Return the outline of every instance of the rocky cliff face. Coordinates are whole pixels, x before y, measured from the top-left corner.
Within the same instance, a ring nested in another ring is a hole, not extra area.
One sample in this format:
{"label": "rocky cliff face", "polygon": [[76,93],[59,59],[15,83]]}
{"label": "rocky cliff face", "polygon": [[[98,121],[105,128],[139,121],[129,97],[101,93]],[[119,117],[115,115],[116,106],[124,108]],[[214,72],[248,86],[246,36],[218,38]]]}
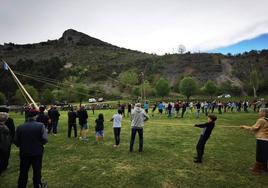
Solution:
{"label": "rocky cliff face", "polygon": [[59,41],[63,41],[64,44],[71,45],[85,45],[100,46],[104,46],[111,47],[112,45],[95,38],[89,36],[85,34],[72,29],[69,29],[65,31],[62,36],[59,40]]}

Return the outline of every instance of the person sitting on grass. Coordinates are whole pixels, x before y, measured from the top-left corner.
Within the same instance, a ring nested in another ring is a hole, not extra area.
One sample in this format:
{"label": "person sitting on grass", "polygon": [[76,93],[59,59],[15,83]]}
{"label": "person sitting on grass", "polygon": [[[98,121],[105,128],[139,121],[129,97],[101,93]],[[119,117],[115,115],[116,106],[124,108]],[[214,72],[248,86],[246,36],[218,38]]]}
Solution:
{"label": "person sitting on grass", "polygon": [[264,172],[268,172],[267,168],[268,156],[268,108],[261,108],[259,111],[259,118],[256,123],[252,126],[248,126],[244,125],[240,126],[241,128],[252,131],[255,133],[256,139],[256,161],[255,165],[251,168],[250,169],[253,173],[257,175],[262,173]]}
{"label": "person sitting on grass", "polygon": [[197,156],[195,158],[194,162],[197,163],[202,163],[203,154],[204,154],[205,145],[210,136],[215,125],[215,120],[216,122],[217,118],[215,115],[208,115],[208,122],[203,124],[196,124],[195,127],[198,127],[203,129],[197,145],[196,144]]}
{"label": "person sitting on grass", "polygon": [[118,113],[113,115],[112,119],[109,121],[113,121],[114,136],[115,138],[115,145],[112,146],[114,147],[118,147],[120,143],[120,138],[121,126],[122,118],[122,114],[121,110],[118,110]]}
{"label": "person sitting on grass", "polygon": [[95,128],[96,136],[96,143],[100,143],[98,142],[103,141],[104,137],[104,118],[103,114],[99,114],[98,119],[95,120],[96,124]]}

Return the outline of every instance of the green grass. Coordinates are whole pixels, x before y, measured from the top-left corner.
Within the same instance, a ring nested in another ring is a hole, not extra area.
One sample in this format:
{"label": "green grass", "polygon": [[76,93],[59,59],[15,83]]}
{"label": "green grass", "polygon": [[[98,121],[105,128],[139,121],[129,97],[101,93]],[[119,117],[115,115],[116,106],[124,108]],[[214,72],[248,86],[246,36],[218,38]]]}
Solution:
{"label": "green grass", "polygon": [[[206,146],[204,160],[203,164],[194,164],[192,161],[195,154],[195,146],[199,137],[201,130],[193,127],[193,124],[207,121],[203,115],[200,119],[194,118],[194,114],[189,114],[183,119],[179,119],[155,116],[147,122],[144,129],[144,151],[141,155],[137,151],[138,141],[136,138],[135,147],[135,152],[131,154],[128,152],[130,137],[130,121],[126,117],[123,122],[121,137],[121,146],[116,149],[112,147],[114,141],[112,127],[112,123],[108,121],[112,116],[115,111],[109,110],[104,111],[97,111],[94,116],[89,111],[90,119],[89,142],[85,143],[73,138],[67,139],[67,123],[66,112],[61,112],[60,127],[58,136],[49,135],[49,142],[45,148],[42,173],[43,177],[48,183],[50,188],[72,187],[76,188],[83,187],[201,187],[209,187],[213,188],[218,187],[257,187],[267,187],[268,183],[268,175],[258,176],[253,176],[249,171],[249,167],[255,162],[255,140],[253,135],[246,131],[235,127],[227,127],[230,126],[238,126],[241,124],[253,124],[257,117],[257,113],[230,113],[219,115],[216,127],[213,132],[211,137]],[[11,156],[9,170],[0,177],[0,187],[11,188],[16,187],[16,184],[19,171],[19,164],[18,149],[13,145]],[[105,119],[105,140],[103,144],[95,144],[94,129],[93,123],[98,113],[104,113]],[[15,119],[16,125],[20,124],[23,120],[22,116],[11,113],[11,117]],[[32,188],[32,171],[30,170],[28,184]]]}

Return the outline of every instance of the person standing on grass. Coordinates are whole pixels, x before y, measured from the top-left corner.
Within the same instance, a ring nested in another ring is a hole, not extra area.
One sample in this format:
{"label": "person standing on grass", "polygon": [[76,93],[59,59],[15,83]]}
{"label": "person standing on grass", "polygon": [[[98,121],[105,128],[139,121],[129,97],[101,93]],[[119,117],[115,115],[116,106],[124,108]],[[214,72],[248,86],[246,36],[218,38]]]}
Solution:
{"label": "person standing on grass", "polygon": [[159,102],[158,106],[158,110],[161,116],[165,107],[162,101],[160,102]]}
{"label": "person standing on grass", "polygon": [[[129,118],[131,114],[131,112],[132,107],[131,103],[128,103],[127,107],[128,109],[128,113],[127,114]],[[120,111],[121,111],[121,110],[120,109]]]}
{"label": "person standing on grass", "polygon": [[39,113],[36,119],[36,121],[44,124],[47,131],[48,128],[49,120],[48,114],[47,116],[44,112],[45,110],[45,107],[44,106],[40,106],[39,109]]}
{"label": "person standing on grass", "polygon": [[205,116],[208,116],[208,104],[206,100],[204,103],[204,110]]}
{"label": "person standing on grass", "polygon": [[79,110],[77,112],[77,116],[79,120],[80,130],[80,138],[78,138],[82,141],[86,141],[87,139],[88,121],[87,123],[88,115],[88,114],[84,106],[81,106]]}
{"label": "person standing on grass", "polygon": [[77,138],[77,126],[76,122],[77,114],[74,110],[72,106],[71,106],[68,113],[68,138],[72,137],[71,136],[72,128],[74,129],[74,137]]}
{"label": "person standing on grass", "polygon": [[203,114],[204,112],[204,107],[205,103],[203,102],[199,103],[201,104],[201,108]]}
{"label": "person standing on grass", "polygon": [[167,109],[168,111],[168,117],[171,118],[172,116],[172,106],[170,102],[169,101]]}
{"label": "person standing on grass", "polygon": [[189,108],[192,114],[193,111],[193,107],[194,109],[193,104],[192,100],[189,104]]}
{"label": "person standing on grass", "polygon": [[100,143],[99,142],[104,140],[104,118],[103,114],[99,114],[98,117],[99,118],[95,120],[96,125],[95,128],[96,143]]}
{"label": "person standing on grass", "polygon": [[215,125],[215,120],[216,122],[217,118],[215,115],[208,115],[208,122],[203,124],[196,124],[195,127],[198,127],[203,129],[197,145],[196,148],[197,152],[197,156],[195,158],[194,162],[197,163],[202,163],[203,154],[204,154],[205,145],[210,136]]}
{"label": "person standing on grass", "polygon": [[228,102],[224,102],[223,105],[224,109],[224,113],[226,113],[227,112]]}
{"label": "person standing on grass", "polygon": [[219,101],[218,104],[218,113],[221,114],[222,114],[222,109],[223,105],[221,101]]}
{"label": "person standing on grass", "polygon": [[213,101],[211,104],[211,113],[215,113],[214,112],[216,105],[216,101]]}
{"label": "person standing on grass", "polygon": [[[8,166],[9,162],[10,155],[11,151],[11,146],[14,141],[15,131],[15,127],[14,122],[12,118],[8,117],[8,118],[5,122],[5,124],[9,130],[9,134],[11,139],[11,143],[9,148],[7,152],[6,160],[4,162],[3,167],[4,165],[4,170],[6,170]],[[8,114],[9,112],[9,108],[5,107],[0,107],[0,112],[4,112]]]}
{"label": "person standing on grass", "polygon": [[201,105],[200,102],[197,102],[195,106],[196,108],[196,118],[199,118],[200,114]]}
{"label": "person standing on grass", "polygon": [[95,114],[96,105],[94,103],[91,107],[93,115]]}
{"label": "person standing on grass", "polygon": [[180,101],[177,101],[174,106],[176,113],[176,118],[178,118],[180,109]]}
{"label": "person standing on grass", "polygon": [[149,105],[147,100],[144,104],[144,109],[147,114],[148,114],[149,110]]}
{"label": "person standing on grass", "polygon": [[248,113],[248,108],[249,104],[248,106],[248,101],[244,101],[243,104],[243,106],[244,112]]}
{"label": "person standing on grass", "polygon": [[154,113],[157,107],[157,103],[156,102],[153,106],[152,111],[152,116],[154,116]]}
{"label": "person standing on grass", "polygon": [[133,152],[133,148],[136,134],[138,131],[139,137],[139,152],[142,152],[143,150],[143,132],[144,122],[148,120],[149,118],[149,117],[141,107],[141,104],[139,103],[137,103],[132,113],[131,114],[131,135],[130,148],[130,152]]}
{"label": "person standing on grass", "polygon": [[125,104],[122,104],[121,107],[121,109],[123,117],[125,117]]}
{"label": "person standing on grass", "polygon": [[247,126],[245,125],[239,126],[244,129],[249,130],[255,133],[256,139],[256,162],[254,166],[249,169],[255,174],[260,174],[265,172],[267,173],[268,172],[267,168],[268,156],[268,108],[261,108],[259,111],[259,118],[256,123],[252,126]]}
{"label": "person standing on grass", "polygon": [[5,112],[0,112],[0,175],[7,169],[9,157],[10,155],[11,141],[11,137],[9,129],[5,124],[8,118],[8,114]]}
{"label": "person standing on grass", "polygon": [[28,179],[28,172],[31,165],[33,169],[33,182],[34,188],[46,187],[46,183],[41,183],[41,177],[42,161],[44,149],[43,145],[48,142],[48,137],[43,123],[37,122],[35,120],[36,112],[31,112],[28,117],[27,122],[17,127],[14,141],[16,145],[20,150],[20,172],[18,182],[18,188],[26,188]]}
{"label": "person standing on grass", "polygon": [[240,100],[237,104],[237,112],[241,112],[242,102]]}
{"label": "person standing on grass", "polygon": [[52,128],[52,131],[54,135],[57,135],[58,129],[57,131],[58,127],[58,123],[60,115],[59,111],[57,110],[56,106],[52,106],[50,110],[48,111],[48,115],[50,119]]}
{"label": "person standing on grass", "polygon": [[181,118],[183,118],[186,111],[187,110],[187,106],[186,102],[183,102],[182,105],[182,109]]}
{"label": "person standing on grass", "polygon": [[113,121],[113,126],[115,141],[115,145],[114,143],[113,147],[118,147],[120,143],[120,138],[121,126],[122,118],[122,114],[121,110],[118,110],[118,113],[113,115],[112,119],[109,121]]}

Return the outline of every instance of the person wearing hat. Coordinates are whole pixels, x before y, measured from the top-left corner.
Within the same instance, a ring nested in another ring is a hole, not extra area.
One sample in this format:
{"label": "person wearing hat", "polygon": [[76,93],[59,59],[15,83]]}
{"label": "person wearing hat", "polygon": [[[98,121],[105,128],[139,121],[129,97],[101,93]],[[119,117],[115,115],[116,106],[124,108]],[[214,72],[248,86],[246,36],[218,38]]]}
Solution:
{"label": "person wearing hat", "polygon": [[268,159],[268,108],[260,108],[259,113],[259,118],[256,123],[252,126],[241,125],[241,128],[248,130],[249,130],[255,133],[256,141],[256,162],[254,166],[250,168],[250,169],[252,173],[257,175],[263,173],[267,173],[268,171],[267,167]]}
{"label": "person wearing hat", "polygon": [[44,124],[36,121],[35,118],[38,114],[38,111],[33,111],[28,114],[28,118],[26,122],[22,125],[18,126],[16,130],[14,142],[20,150],[20,172],[18,182],[18,188],[26,188],[28,179],[28,172],[31,165],[33,169],[33,182],[34,188],[41,187],[46,187],[46,183],[41,183],[41,177],[42,159],[44,150],[44,146],[48,141],[48,137],[45,128]]}
{"label": "person wearing hat", "polygon": [[141,107],[141,104],[139,103],[138,102],[135,106],[135,107],[131,114],[131,135],[130,148],[130,152],[133,152],[133,147],[135,139],[136,134],[138,131],[139,137],[139,152],[142,152],[143,150],[143,133],[144,121],[146,121],[150,118],[149,117],[146,113]]}
{"label": "person wearing hat", "polygon": [[0,176],[2,172],[6,170],[9,158],[10,151],[11,139],[8,128],[5,124],[8,118],[8,114],[5,112],[0,112]]}
{"label": "person wearing hat", "polygon": [[[13,119],[8,116],[7,121],[6,119],[5,124],[9,130],[9,134],[11,143],[9,146],[10,146],[8,149],[7,153],[6,160],[4,160],[4,169],[6,170],[8,166],[9,162],[10,155],[11,149],[11,144],[13,143],[15,132],[15,127]],[[9,108],[5,107],[0,107],[0,112],[3,112],[8,114],[9,112]]]}

